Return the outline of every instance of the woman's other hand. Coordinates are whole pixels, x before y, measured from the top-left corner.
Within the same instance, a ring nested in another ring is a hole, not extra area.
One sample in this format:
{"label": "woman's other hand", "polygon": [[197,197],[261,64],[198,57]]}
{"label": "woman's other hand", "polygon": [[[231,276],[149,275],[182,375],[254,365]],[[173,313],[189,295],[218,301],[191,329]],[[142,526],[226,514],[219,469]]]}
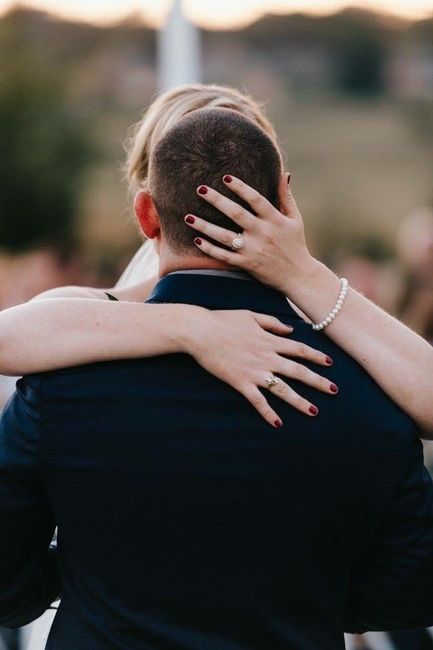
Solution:
{"label": "woman's other hand", "polygon": [[[277,375],[277,383],[268,390],[301,412],[311,417],[318,414],[317,407],[297,393],[282,377],[298,381],[334,396],[338,391],[337,386],[325,378],[303,365],[302,361],[309,361],[324,366],[331,366],[332,360],[323,353],[297,341],[285,338],[294,330],[274,317],[245,310],[221,311],[206,311],[199,316],[188,321],[188,336],[182,347],[191,355],[209,372],[230,385],[242,394],[256,409],[268,423],[275,427],[282,427],[282,420],[269,404],[261,389],[268,389],[267,378]],[[212,339],[208,336],[212,331]]]}
{"label": "woman's other hand", "polygon": [[[204,236],[195,238],[196,245],[208,255],[231,266],[240,268],[250,273],[262,282],[282,291],[287,291],[288,277],[296,278],[305,276],[314,266],[316,262],[309,252],[306,244],[303,221],[290,188],[290,175],[282,174],[279,186],[279,209],[275,208],[268,200],[251,187],[236,177],[229,175],[223,177],[224,184],[251,206],[251,211],[246,210],[234,201],[207,186],[201,186],[196,190],[201,197],[231,219],[239,228],[239,232],[243,232],[243,247],[237,250],[230,250],[238,233],[212,224],[195,215],[186,215],[185,222]],[[219,243],[228,248],[221,247],[210,242],[207,238]]]}

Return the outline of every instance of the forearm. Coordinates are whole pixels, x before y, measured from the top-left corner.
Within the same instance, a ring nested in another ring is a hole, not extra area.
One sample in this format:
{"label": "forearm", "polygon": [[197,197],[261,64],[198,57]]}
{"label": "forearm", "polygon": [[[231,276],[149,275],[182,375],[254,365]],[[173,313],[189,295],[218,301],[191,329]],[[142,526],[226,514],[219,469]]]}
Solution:
{"label": "forearm", "polygon": [[188,321],[202,308],[186,305],[162,305],[105,301],[99,300],[58,299],[28,303],[0,312],[0,373],[8,375],[28,374],[88,363],[125,358],[145,357],[185,351],[183,342]]}
{"label": "forearm", "polygon": [[[333,322],[326,328],[325,333],[361,364],[373,378],[401,408],[414,418],[422,429],[429,433],[433,431],[433,348],[418,335],[354,290],[350,288],[343,308]],[[316,260],[312,260],[298,276],[291,274],[284,289],[286,294],[314,322],[319,322],[329,313],[336,303],[340,288],[339,278],[328,268]]]}

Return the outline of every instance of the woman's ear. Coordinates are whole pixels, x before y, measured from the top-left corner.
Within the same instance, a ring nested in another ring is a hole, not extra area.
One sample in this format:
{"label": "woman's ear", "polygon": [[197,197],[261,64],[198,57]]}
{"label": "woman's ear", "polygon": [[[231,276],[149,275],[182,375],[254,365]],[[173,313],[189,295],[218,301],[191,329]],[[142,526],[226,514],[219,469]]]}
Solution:
{"label": "woman's ear", "polygon": [[161,230],[159,216],[153,200],[150,194],[143,190],[137,192],[134,201],[134,210],[140,226],[147,238],[154,239],[160,235]]}

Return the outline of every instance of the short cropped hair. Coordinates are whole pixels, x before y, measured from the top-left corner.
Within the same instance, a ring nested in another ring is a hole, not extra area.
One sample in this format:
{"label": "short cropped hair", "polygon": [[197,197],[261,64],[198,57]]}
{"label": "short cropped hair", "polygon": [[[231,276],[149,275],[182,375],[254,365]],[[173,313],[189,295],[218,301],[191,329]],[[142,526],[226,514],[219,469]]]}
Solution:
{"label": "short cropped hair", "polygon": [[203,252],[192,243],[197,233],[184,223],[185,216],[190,212],[213,223],[236,231],[240,230],[229,218],[197,195],[197,186],[204,184],[212,187],[252,212],[252,208],[245,203],[222,182],[223,175],[227,173],[238,177],[263,195],[276,207],[278,203],[278,186],[282,169],[281,154],[272,140],[261,127],[247,117],[232,109],[220,108],[203,108],[191,112],[185,116],[161,138],[154,149],[150,160],[149,189],[160,217],[162,231],[169,246],[177,253],[201,256]]}

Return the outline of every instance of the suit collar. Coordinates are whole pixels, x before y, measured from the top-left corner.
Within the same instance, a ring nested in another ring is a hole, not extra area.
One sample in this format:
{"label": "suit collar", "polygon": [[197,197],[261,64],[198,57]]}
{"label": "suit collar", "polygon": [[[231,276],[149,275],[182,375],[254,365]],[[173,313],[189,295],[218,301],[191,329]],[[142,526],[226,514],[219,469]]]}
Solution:
{"label": "suit collar", "polygon": [[199,305],[209,309],[247,309],[259,312],[283,315],[299,319],[299,317],[289,304],[284,295],[260,283],[248,276],[244,278],[236,274],[230,276],[226,275],[204,274],[198,272],[193,273],[177,273],[169,274],[160,279],[147,302],[152,303],[179,303]]}

